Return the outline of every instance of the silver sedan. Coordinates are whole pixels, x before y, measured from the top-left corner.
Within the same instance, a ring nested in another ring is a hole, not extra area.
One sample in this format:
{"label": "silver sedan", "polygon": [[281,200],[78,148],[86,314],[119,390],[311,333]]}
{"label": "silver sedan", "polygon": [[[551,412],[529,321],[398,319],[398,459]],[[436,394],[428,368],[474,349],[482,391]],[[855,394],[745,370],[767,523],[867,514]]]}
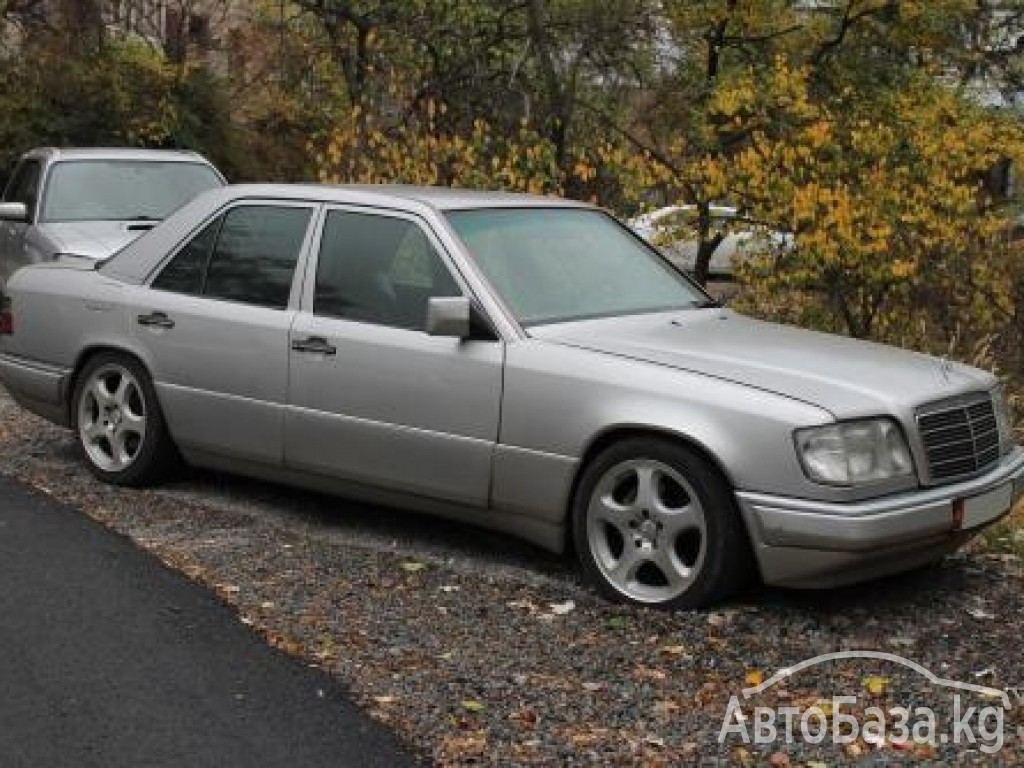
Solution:
{"label": "silver sedan", "polygon": [[0,320],[0,378],[23,407],[74,430],[91,471],[106,482],[135,486],[157,481],[178,460],[442,515],[509,532],[556,551],[575,550],[586,575],[611,598],[661,606],[697,606],[725,599],[755,574],[775,585],[824,586],[911,568],[938,559],[1008,511],[1024,487],[1024,452],[1016,446],[997,380],[980,370],[896,349],[756,321],[722,308],[620,223],[595,208],[558,199],[437,189],[260,185],[209,191],[99,266],[79,260],[25,267],[12,277]]}

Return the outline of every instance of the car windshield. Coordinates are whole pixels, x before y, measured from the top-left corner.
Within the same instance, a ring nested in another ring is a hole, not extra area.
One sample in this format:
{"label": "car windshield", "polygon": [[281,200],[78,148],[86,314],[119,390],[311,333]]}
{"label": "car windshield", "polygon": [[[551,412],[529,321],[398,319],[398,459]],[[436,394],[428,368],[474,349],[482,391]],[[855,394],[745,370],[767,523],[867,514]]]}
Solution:
{"label": "car windshield", "polygon": [[520,322],[525,326],[592,318],[680,309],[706,305],[709,298],[653,251],[606,214],[594,210],[559,208],[529,208],[525,209],[480,209],[448,212],[448,219],[480,268]]}
{"label": "car windshield", "polygon": [[58,162],[50,169],[41,218],[43,223],[94,221],[162,220],[201,192],[220,186],[224,183],[210,166],[193,162],[78,160]]}

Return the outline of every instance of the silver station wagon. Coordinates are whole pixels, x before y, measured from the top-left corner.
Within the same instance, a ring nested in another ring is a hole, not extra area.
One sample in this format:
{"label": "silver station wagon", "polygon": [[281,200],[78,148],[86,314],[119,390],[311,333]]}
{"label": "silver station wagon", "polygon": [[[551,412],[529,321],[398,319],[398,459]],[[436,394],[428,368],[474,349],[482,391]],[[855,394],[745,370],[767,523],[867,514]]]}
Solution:
{"label": "silver station wagon", "polygon": [[725,599],[755,573],[771,584],[818,587],[895,572],[937,560],[1009,510],[1024,487],[1024,453],[1016,444],[997,380],[981,370],[897,349],[756,321],[723,308],[614,218],[589,206],[556,199],[417,187],[230,186],[205,193],[101,265],[74,260],[23,267],[11,279],[0,325],[0,376],[13,397],[29,410],[74,430],[91,471],[104,481],[133,486],[156,481],[176,460],[456,518],[508,532],[555,551],[575,550],[585,574],[611,598],[658,606],[698,606]]}
{"label": "silver station wagon", "polygon": [[37,148],[26,153],[17,164],[0,202],[0,291],[12,273],[26,264],[52,260],[59,255],[72,255],[87,259],[106,259],[199,193],[225,184],[224,178],[204,157],[190,151],[111,148]]}

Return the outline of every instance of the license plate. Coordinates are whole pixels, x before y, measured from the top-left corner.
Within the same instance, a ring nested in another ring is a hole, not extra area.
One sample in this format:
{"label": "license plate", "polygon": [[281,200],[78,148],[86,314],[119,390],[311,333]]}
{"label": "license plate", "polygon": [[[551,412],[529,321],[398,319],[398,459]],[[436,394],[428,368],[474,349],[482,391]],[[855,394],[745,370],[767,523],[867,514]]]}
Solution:
{"label": "license plate", "polygon": [[963,504],[963,516],[962,529],[970,529],[985,524],[999,517],[1011,508],[1013,496],[1013,483],[1007,483],[997,488],[980,495],[964,499]]}

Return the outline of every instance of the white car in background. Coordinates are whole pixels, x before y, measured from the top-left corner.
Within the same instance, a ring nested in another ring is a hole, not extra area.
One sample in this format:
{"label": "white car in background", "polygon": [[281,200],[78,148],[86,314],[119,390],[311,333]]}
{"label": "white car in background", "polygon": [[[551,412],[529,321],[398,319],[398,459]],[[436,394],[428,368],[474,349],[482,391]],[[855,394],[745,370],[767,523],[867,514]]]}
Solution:
{"label": "white car in background", "polygon": [[[727,278],[732,276],[737,262],[754,255],[770,252],[779,253],[793,248],[793,235],[775,230],[743,217],[735,206],[711,205],[712,235],[725,231],[725,236],[712,255],[709,265],[709,276]],[[658,248],[678,267],[691,274],[694,270],[699,247],[697,224],[699,206],[687,204],[664,207],[634,218],[627,223],[641,237]]]}

